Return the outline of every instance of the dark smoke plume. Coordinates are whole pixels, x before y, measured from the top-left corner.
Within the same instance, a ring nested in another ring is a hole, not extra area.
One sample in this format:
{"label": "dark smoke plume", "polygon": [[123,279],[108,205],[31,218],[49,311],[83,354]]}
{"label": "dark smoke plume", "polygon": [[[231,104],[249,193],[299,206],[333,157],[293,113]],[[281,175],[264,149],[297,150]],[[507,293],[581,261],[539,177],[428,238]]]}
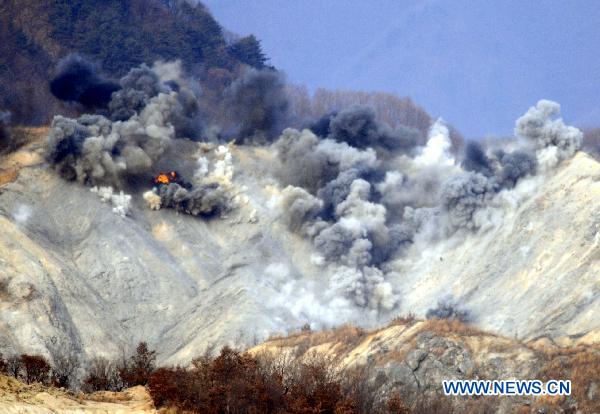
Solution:
{"label": "dark smoke plume", "polygon": [[114,94],[109,104],[110,116],[112,120],[117,121],[127,120],[133,116],[148,104],[150,99],[162,92],[167,94],[171,90],[159,80],[159,76],[146,65],[142,64],[140,67],[131,69],[129,73],[120,80],[120,90]]}
{"label": "dark smoke plume", "polygon": [[286,119],[288,104],[284,89],[283,77],[276,71],[269,69],[258,70],[250,68],[245,71],[243,75],[232,83],[225,92],[225,99],[224,104],[228,112],[237,125],[235,135],[237,142],[241,143],[249,141],[256,142],[272,142],[281,131]]}
{"label": "dark smoke plume", "polygon": [[376,121],[375,117],[375,113],[370,107],[354,106],[340,112],[331,119],[329,126],[329,137],[339,142],[345,142],[356,148],[376,148],[380,147],[390,151],[396,151],[400,150],[406,152],[410,151],[418,142],[420,134],[418,131],[408,127],[403,127],[393,130],[386,124]]}
{"label": "dark smoke plume", "polygon": [[[489,209],[501,209],[502,203],[494,203],[495,198],[505,191],[511,191],[522,179],[539,173],[538,158],[550,166],[572,154],[578,146],[580,131],[562,124],[555,104],[543,101],[518,120],[516,132],[520,140],[511,142],[511,148],[490,150],[483,143],[471,142],[466,145],[461,163],[455,158],[448,128],[439,120],[432,125],[426,145],[418,146],[418,135],[391,129],[376,121],[373,111],[357,106],[322,118],[309,130],[286,129],[274,146],[279,156],[279,178],[286,185],[281,204],[285,211],[289,228],[310,238],[323,263],[333,269],[332,284],[359,306],[393,308],[397,299],[392,285],[388,282],[394,262],[410,252],[417,243],[423,247],[452,236],[461,230],[473,232],[493,225]],[[441,302],[439,306],[428,313],[430,317],[468,319],[469,314],[450,302]]]}
{"label": "dark smoke plume", "polygon": [[46,143],[46,159],[65,179],[72,180],[76,179],[80,182],[88,185],[107,184],[120,187],[124,178],[128,176],[149,173],[154,163],[163,153],[174,137],[174,128],[167,121],[171,108],[176,105],[176,97],[172,94],[163,94],[151,99],[148,105],[137,115],[124,122],[113,122],[100,115],[84,115],[78,119],[71,119],[60,116],[54,118]]}
{"label": "dark smoke plume", "polygon": [[324,115],[315,121],[311,123],[308,127],[315,135],[325,138],[329,135],[331,131],[330,128],[330,124],[333,118],[337,117],[337,112],[333,111],[328,114]]}
{"label": "dark smoke plume", "polygon": [[175,129],[177,137],[184,137],[196,140],[201,140],[203,131],[204,123],[201,118],[198,99],[199,91],[189,85],[194,82],[183,77],[181,66],[179,62],[171,63],[158,62],[151,68],[144,64],[137,68],[132,69],[129,73],[120,80],[121,89],[114,93],[109,104],[110,118],[115,121],[124,121],[139,113],[149,102],[153,98],[161,94],[175,93],[176,101],[170,109],[167,120]]}
{"label": "dark smoke plume", "polygon": [[228,210],[229,201],[226,193],[217,183],[197,186],[189,190],[176,183],[169,183],[158,188],[157,193],[161,201],[161,207],[166,208],[171,208],[184,213],[196,216],[214,216]]}
{"label": "dark smoke plume", "polygon": [[50,89],[52,94],[59,99],[68,102],[76,102],[87,108],[106,108],[110,100],[113,93],[119,89],[119,85],[106,79],[101,75],[97,66],[83,57],[77,54],[70,54],[58,63],[56,76],[50,81]]}
{"label": "dark smoke plume", "polygon": [[463,168],[467,171],[477,172],[489,177],[493,174],[491,162],[486,155],[482,145],[475,141],[469,141],[466,145],[464,159],[462,163]]}
{"label": "dark smoke plume", "polygon": [[443,187],[441,196],[442,200],[442,206],[449,214],[450,223],[456,227],[461,227],[471,229],[477,229],[478,225],[474,218],[476,211],[483,207],[493,194],[494,190],[493,185],[488,178],[479,173],[465,172],[449,179]]}
{"label": "dark smoke plume", "polygon": [[436,307],[429,309],[426,313],[427,319],[437,319],[456,320],[464,323],[468,323],[473,322],[473,318],[470,312],[462,308],[451,298],[447,297],[439,301]]}
{"label": "dark smoke plume", "polygon": [[497,154],[498,160],[501,168],[497,175],[496,181],[501,188],[511,188],[515,186],[518,180],[528,175],[535,175],[537,168],[537,160],[534,154],[524,151],[516,150],[510,153],[504,153],[501,151]]}

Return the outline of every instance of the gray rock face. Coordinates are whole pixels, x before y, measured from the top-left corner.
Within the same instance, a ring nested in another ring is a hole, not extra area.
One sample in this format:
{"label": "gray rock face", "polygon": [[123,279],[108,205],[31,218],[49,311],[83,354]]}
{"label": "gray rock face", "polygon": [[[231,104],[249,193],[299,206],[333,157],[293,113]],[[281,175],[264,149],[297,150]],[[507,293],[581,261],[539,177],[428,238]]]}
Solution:
{"label": "gray rock face", "polygon": [[[310,242],[288,231],[279,216],[278,202],[281,189],[266,167],[273,157],[267,149],[244,147],[233,150],[237,207],[225,217],[206,219],[179,214],[171,210],[150,211],[139,192],[134,192],[130,215],[123,218],[82,185],[63,181],[42,163],[22,167],[16,180],[0,187],[0,350],[7,352],[35,352],[49,355],[67,349],[87,356],[102,355],[113,357],[129,351],[137,341],[144,340],[159,351],[160,363],[185,362],[208,347],[229,343],[242,346],[308,322],[333,325],[349,321],[361,323],[359,308],[342,315],[324,295],[328,282],[322,269],[310,260],[314,252]],[[564,166],[532,195],[519,202],[512,216],[503,216],[503,226],[434,246],[409,261],[394,263],[400,275],[394,283],[403,294],[396,312],[424,314],[442,294],[451,293],[473,313],[477,324],[513,336],[593,334],[598,328],[600,256],[599,164],[582,154]],[[448,349],[436,359],[418,347],[400,370],[412,370],[413,376],[389,373],[420,387],[427,386],[427,375],[466,375],[472,364],[461,349],[440,344]],[[439,367],[449,365],[450,359],[456,371],[446,372]],[[436,339],[423,337],[428,349]]]}
{"label": "gray rock face", "polygon": [[[457,322],[437,320],[401,322],[371,332],[346,328],[316,333],[301,333],[289,337],[272,339],[249,350],[256,355],[266,354],[281,355],[285,358],[312,359],[316,354],[321,356],[343,375],[354,375],[355,370],[366,375],[371,393],[378,400],[385,401],[394,395],[400,395],[407,406],[414,409],[420,405],[435,402],[443,404],[437,412],[481,412],[498,413],[535,412],[546,409],[544,400],[537,397],[526,396],[444,397],[443,380],[547,380],[547,367],[573,367],[562,371],[561,378],[577,382],[580,389],[566,400],[564,405],[581,408],[579,412],[596,412],[597,375],[581,375],[582,366],[573,361],[585,360],[584,364],[594,363],[590,355],[598,355],[598,345],[587,346],[580,344],[576,347],[566,348],[557,345],[547,338],[526,342],[487,333]],[[545,412],[562,412],[556,405]],[[452,405],[453,411],[446,405]]]}
{"label": "gray rock face", "polygon": [[417,260],[396,262],[395,267],[401,276],[396,282],[405,294],[401,303],[402,313],[413,312],[424,317],[428,308],[433,308],[440,297],[450,297],[463,309],[471,313],[473,322],[480,327],[512,337],[528,339],[544,335],[555,337],[567,335],[582,336],[599,330],[600,294],[600,170],[598,162],[586,155],[579,153],[544,180],[525,180],[509,193],[500,193],[491,207],[480,212],[484,227],[478,234],[460,234],[435,246],[424,249]]}

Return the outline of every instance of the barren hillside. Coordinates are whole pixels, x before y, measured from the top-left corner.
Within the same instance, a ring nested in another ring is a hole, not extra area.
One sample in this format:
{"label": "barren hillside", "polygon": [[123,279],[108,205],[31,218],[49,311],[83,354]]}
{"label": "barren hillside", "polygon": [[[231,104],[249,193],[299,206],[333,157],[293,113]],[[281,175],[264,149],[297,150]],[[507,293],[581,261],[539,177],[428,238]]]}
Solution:
{"label": "barren hillside", "polygon": [[[208,346],[251,344],[275,332],[286,332],[308,323],[317,329],[351,321],[375,326],[399,314],[423,315],[448,295],[470,312],[474,325],[515,338],[580,336],[587,342],[598,341],[599,275],[600,164],[582,152],[547,174],[522,181],[514,191],[499,194],[493,206],[486,210],[488,228],[474,234],[458,235],[390,264],[399,271],[393,282],[400,292],[399,308],[375,316],[334,306],[325,295],[329,282],[314,257],[316,251],[309,241],[288,230],[281,220],[281,188],[268,167],[274,156],[269,147],[231,146],[234,191],[238,208],[220,217],[207,220],[166,210],[151,211],[138,193],[134,193],[131,215],[122,217],[88,188],[61,179],[42,161],[40,132],[36,140],[2,160],[0,259],[1,280],[0,347],[7,353],[24,351],[49,355],[65,349],[86,355],[116,356],[142,339],[158,350],[160,362],[184,362]],[[192,167],[199,152],[214,157],[216,146],[179,140]]]}

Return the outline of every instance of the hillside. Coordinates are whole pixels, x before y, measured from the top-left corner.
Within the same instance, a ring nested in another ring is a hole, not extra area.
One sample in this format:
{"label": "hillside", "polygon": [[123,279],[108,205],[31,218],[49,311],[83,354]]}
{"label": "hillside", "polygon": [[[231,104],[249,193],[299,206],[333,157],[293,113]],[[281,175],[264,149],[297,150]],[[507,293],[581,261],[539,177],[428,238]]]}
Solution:
{"label": "hillside", "polygon": [[5,414],[55,414],[60,413],[71,414],[75,413],[88,414],[147,414],[156,413],[152,401],[143,387],[139,386],[119,392],[100,392],[93,394],[73,394],[65,391],[36,384],[26,385],[12,378],[0,375],[0,411]]}
{"label": "hillside", "polygon": [[[273,338],[249,350],[252,355],[270,354],[291,356],[303,360],[317,356],[324,357],[340,370],[349,374],[356,369],[366,370],[374,388],[373,394],[380,399],[398,390],[409,407],[414,407],[422,400],[443,398],[437,412],[502,413],[558,412],[562,409],[572,409],[584,413],[596,412],[600,408],[596,385],[600,380],[600,348],[596,345],[588,346],[569,339],[561,345],[547,338],[523,342],[476,329],[454,321],[435,320],[423,321],[399,318],[387,327],[371,331],[367,331],[349,326],[322,332],[300,332],[288,337]],[[532,378],[546,380],[553,378],[571,379],[574,391],[572,398],[526,397],[441,398],[441,382],[446,379],[527,379]]]}
{"label": "hillside", "polygon": [[205,79],[210,78],[209,70],[214,69],[218,78],[225,78],[239,66],[245,64],[259,68],[264,66],[266,60],[256,39],[252,36],[226,42],[223,29],[200,2],[193,6],[185,0],[130,0],[126,1],[104,0],[100,3],[89,0],[66,1],[54,0],[46,2],[7,0],[0,5],[0,108],[12,111],[14,122],[40,124],[48,122],[55,113],[69,113],[70,108],[60,104],[50,93],[48,84],[60,59],[72,52],[80,53],[99,63],[107,75],[113,78],[121,77],[131,68],[143,63],[151,64],[157,60],[182,60],[188,70]]}
{"label": "hillside", "polygon": [[[230,145],[233,189],[238,207],[219,218],[206,220],[168,210],[148,210],[139,192],[134,193],[131,214],[122,218],[88,188],[61,179],[47,167],[41,155],[44,131],[35,131],[29,145],[3,159],[0,196],[2,300],[0,316],[1,349],[50,355],[68,350],[77,354],[115,356],[142,339],[158,350],[160,363],[186,362],[208,346],[251,344],[276,332],[285,332],[308,323],[315,327],[335,326],[349,321],[370,325],[381,323],[396,315],[412,313],[421,317],[447,296],[468,311],[474,325],[512,337],[531,339],[543,335],[554,339],[569,336],[597,343],[599,302],[597,276],[599,271],[598,220],[600,163],[581,152],[554,171],[524,181],[521,187],[496,199],[498,208],[487,211],[494,218],[486,231],[442,241],[420,254],[406,256],[390,264],[412,270],[398,273],[392,281],[400,290],[399,308],[375,316],[365,308],[328,303],[329,281],[313,258],[315,251],[309,240],[289,231],[281,220],[281,186],[272,174],[273,152],[267,147]],[[177,152],[185,155],[179,172],[191,177],[198,153],[219,159],[214,145],[175,140]],[[515,209],[498,210],[507,203]],[[571,231],[574,224],[583,231]]]}
{"label": "hillside", "polygon": [[[364,378],[362,398],[386,401],[390,395],[399,395],[410,413],[436,412],[451,413],[511,413],[570,412],[593,413],[600,409],[597,385],[600,381],[600,348],[596,345],[586,345],[577,340],[567,340],[560,343],[544,338],[524,342],[479,330],[456,321],[433,320],[425,321],[409,318],[397,318],[388,326],[372,330],[367,330],[347,325],[331,330],[313,332],[305,330],[286,336],[272,338],[247,350],[247,354],[259,361],[272,361],[282,367],[292,368],[297,363],[326,365],[343,378]],[[26,385],[0,374],[0,411],[8,413],[36,414],[57,413],[156,413],[147,389],[140,386],[118,392],[71,393],[37,384]],[[573,392],[571,397],[541,397],[515,396],[511,397],[451,398],[441,396],[441,384],[443,379],[532,379],[545,381],[552,378],[568,379],[572,381]],[[180,389],[174,391],[183,394],[190,391]],[[168,404],[160,412],[169,412]]]}

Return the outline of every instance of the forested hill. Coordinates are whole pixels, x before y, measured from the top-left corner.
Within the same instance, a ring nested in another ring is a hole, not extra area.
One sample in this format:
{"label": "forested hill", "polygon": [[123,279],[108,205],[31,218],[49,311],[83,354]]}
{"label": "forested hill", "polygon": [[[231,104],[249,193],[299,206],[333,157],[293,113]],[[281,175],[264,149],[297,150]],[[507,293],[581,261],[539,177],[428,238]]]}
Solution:
{"label": "forested hill", "polygon": [[233,35],[225,35],[225,31],[202,4],[192,4],[184,0],[14,0],[3,0],[0,5],[0,108],[11,110],[14,122],[38,124],[47,122],[52,115],[64,108],[50,95],[48,83],[57,62],[70,52],[78,52],[98,62],[109,76],[118,77],[143,62],[151,63],[159,59],[169,60],[180,59],[199,79],[225,83],[241,63],[260,68],[265,65],[266,59],[255,36],[233,39]]}

